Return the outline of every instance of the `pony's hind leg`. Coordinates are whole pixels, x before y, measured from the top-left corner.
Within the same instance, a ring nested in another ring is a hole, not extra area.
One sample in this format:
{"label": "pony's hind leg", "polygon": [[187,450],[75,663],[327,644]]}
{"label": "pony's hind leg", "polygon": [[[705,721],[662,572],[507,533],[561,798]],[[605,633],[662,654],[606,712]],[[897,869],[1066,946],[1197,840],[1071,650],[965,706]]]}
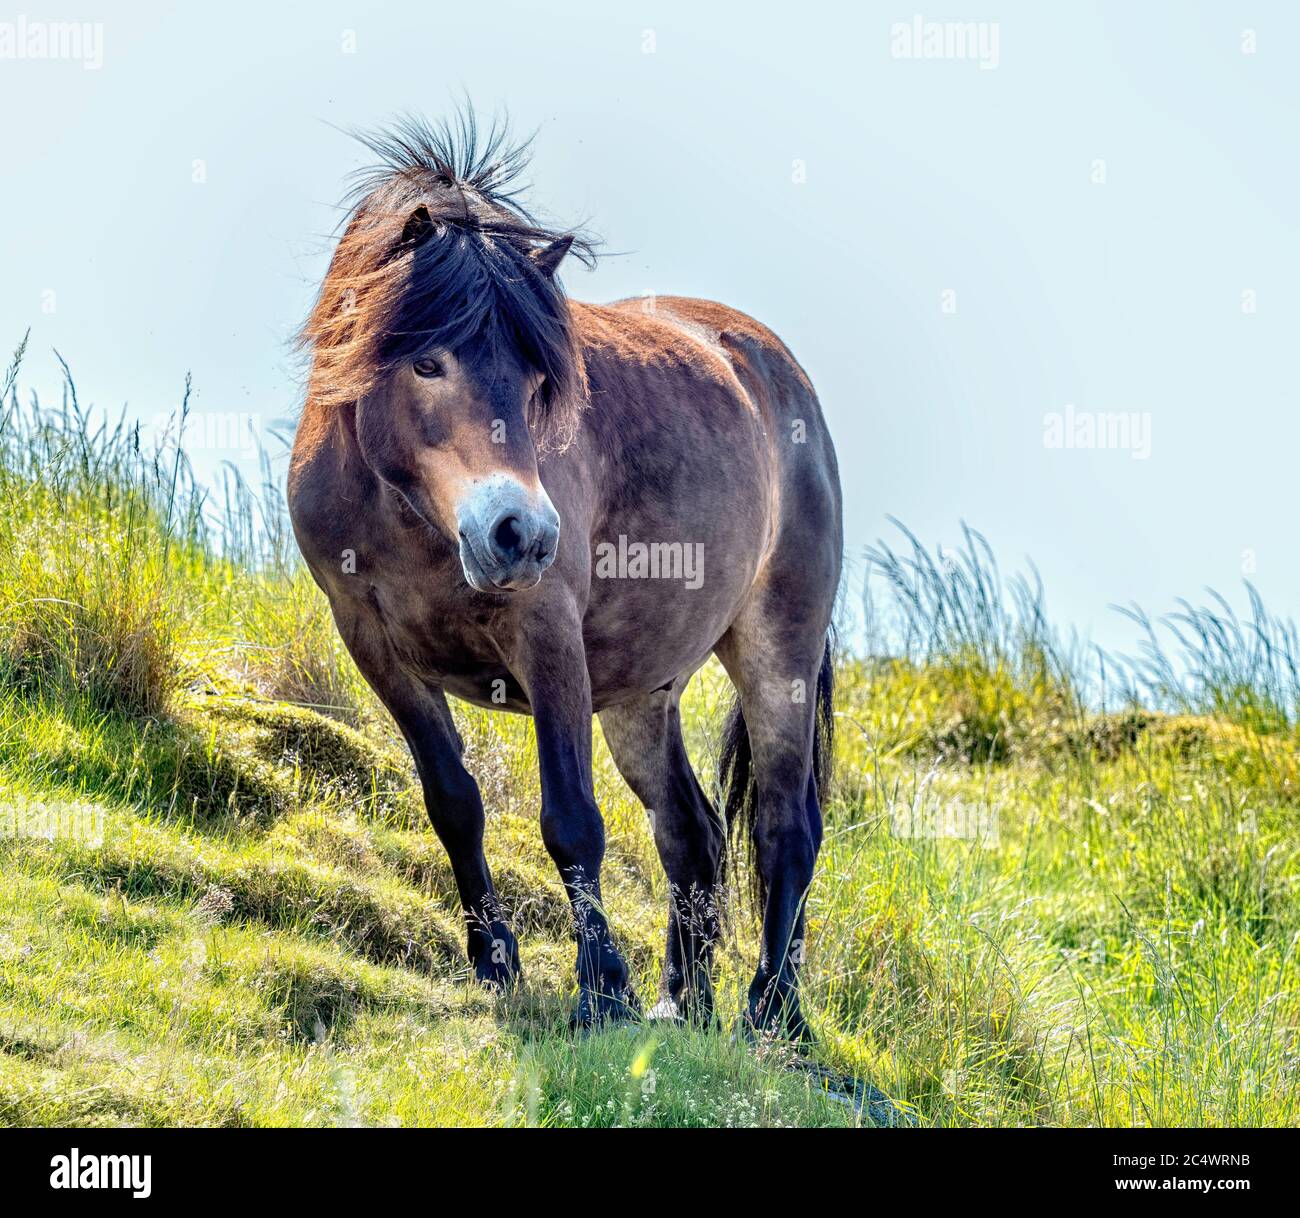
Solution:
{"label": "pony's hind leg", "polygon": [[723,845],[723,829],[689,762],[682,736],[678,702],[687,679],[683,677],[669,687],[601,711],[600,718],[605,738],[620,773],[650,814],[655,841],[669,883],[670,895],[666,953],[657,1014],[710,1022],[713,1011],[713,993],[710,972],[713,949],[719,930],[717,883]]}
{"label": "pony's hind leg", "polygon": [[820,622],[813,626],[786,617],[765,619],[751,609],[742,615],[719,643],[717,653],[736,686],[740,704],[729,727],[723,777],[729,779],[728,815],[749,819],[762,924],[759,964],[749,990],[747,1019],[755,1031],[775,1031],[799,1040],[808,1036],[799,1001],[798,970],[804,959],[805,905],[822,836],[822,820],[813,761],[818,705],[823,692],[829,697],[830,669],[825,661],[826,627]]}

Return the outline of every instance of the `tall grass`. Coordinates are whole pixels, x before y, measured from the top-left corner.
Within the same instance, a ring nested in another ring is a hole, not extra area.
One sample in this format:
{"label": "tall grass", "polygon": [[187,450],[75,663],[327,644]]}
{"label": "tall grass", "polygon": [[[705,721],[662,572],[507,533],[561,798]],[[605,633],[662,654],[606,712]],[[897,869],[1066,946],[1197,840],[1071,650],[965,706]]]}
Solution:
{"label": "tall grass", "polygon": [[1133,657],[1086,649],[1052,629],[1036,573],[1004,582],[988,542],[968,528],[958,549],[928,549],[900,524],[904,545],[877,544],[868,554],[869,655],[842,665],[838,800],[828,819],[828,883],[812,897],[818,928],[818,1000],[835,1016],[846,1048],[885,1089],[914,1097],[935,1123],[998,1123],[1012,1107],[1022,1121],[1142,1125],[1295,1123],[1298,1114],[1288,1098],[1298,1001],[1300,850],[1295,626],[1267,611],[1253,587],[1244,621],[1222,595],[1158,618],[1130,608],[1141,639]]}
{"label": "tall grass", "polygon": [[997,756],[1045,724],[1080,724],[1089,712],[1135,709],[1216,717],[1264,733],[1289,732],[1300,722],[1300,635],[1293,620],[1269,613],[1252,584],[1244,584],[1249,610],[1244,620],[1225,597],[1210,589],[1205,606],[1181,598],[1175,611],[1156,617],[1136,605],[1114,607],[1139,631],[1133,653],[1114,653],[1062,636],[1048,618],[1042,581],[1035,567],[1004,580],[989,542],[964,524],[960,546],[927,548],[909,529],[891,518],[907,543],[898,550],[883,540],[868,548],[863,593],[868,653],[888,665],[902,662],[927,671],[964,709],[962,753]]}
{"label": "tall grass", "polygon": [[[25,342],[5,376],[5,409],[0,418],[0,553],[6,578],[0,586],[0,671],[6,684],[34,697],[78,698],[99,709],[146,715],[165,708],[177,664],[175,624],[179,607],[173,594],[178,572],[202,538],[194,497],[184,495],[181,456],[142,449],[139,428],[127,426],[125,418],[95,424],[79,402],[70,375],[65,381],[61,408],[48,412],[33,398],[27,410],[20,407],[14,385]],[[188,409],[188,387],[181,413]]]}
{"label": "tall grass", "polygon": [[930,694],[947,708],[948,720],[937,724],[930,740],[940,751],[971,759],[1004,757],[1025,743],[1036,729],[1082,717],[1085,695],[1079,667],[1046,616],[1042,583],[1035,568],[1004,581],[991,548],[983,536],[963,524],[961,546],[930,551],[902,523],[892,521],[903,535],[906,546],[898,551],[882,540],[867,551],[868,567],[864,584],[868,645],[879,661],[878,671],[886,677],[904,667],[908,678],[920,670],[927,674]]}
{"label": "tall grass", "polygon": [[1119,610],[1141,630],[1138,654],[1126,662],[1134,699],[1149,705],[1223,717],[1263,732],[1283,732],[1295,727],[1300,716],[1300,639],[1294,622],[1269,613],[1254,585],[1246,584],[1250,615],[1243,621],[1224,597],[1210,590],[1210,604],[1198,606],[1181,599],[1178,610],[1155,621],[1137,605]]}
{"label": "tall grass", "polygon": [[139,425],[83,407],[67,364],[58,408],[18,399],[17,378],[27,346],[23,340],[4,375],[0,397],[0,558],[7,576],[0,588],[0,683],[31,698],[75,701],[106,713],[141,716],[163,714],[178,684],[236,672],[271,696],[316,705],[354,721],[367,694],[339,643],[326,607],[296,556],[281,494],[264,451],[263,484],[256,492],[229,466],[216,497],[196,481],[184,447],[191,406],[189,378],[170,425],[162,434],[146,438]]}

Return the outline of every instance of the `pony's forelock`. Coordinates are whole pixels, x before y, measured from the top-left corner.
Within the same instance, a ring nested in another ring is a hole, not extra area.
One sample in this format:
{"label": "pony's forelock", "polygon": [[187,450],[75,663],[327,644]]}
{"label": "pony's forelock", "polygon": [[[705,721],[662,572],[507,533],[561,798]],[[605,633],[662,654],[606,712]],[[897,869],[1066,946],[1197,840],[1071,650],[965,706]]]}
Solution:
{"label": "pony's forelock", "polygon": [[535,254],[563,236],[572,238],[571,254],[589,264],[594,258],[594,241],[584,233],[543,226],[522,204],[520,176],[528,164],[530,140],[510,142],[505,125],[495,122],[484,132],[468,109],[436,125],[408,116],[383,132],[359,136],[380,162],[357,175],[346,204],[345,226],[317,300],[297,339],[311,358],[308,397],[334,407],[360,400],[400,361],[431,347],[455,349],[477,338],[508,346],[520,361],[544,375],[542,387],[530,406],[530,423],[540,446],[563,446],[572,436],[587,396],[586,375],[570,322],[568,302],[559,281],[537,269]]}

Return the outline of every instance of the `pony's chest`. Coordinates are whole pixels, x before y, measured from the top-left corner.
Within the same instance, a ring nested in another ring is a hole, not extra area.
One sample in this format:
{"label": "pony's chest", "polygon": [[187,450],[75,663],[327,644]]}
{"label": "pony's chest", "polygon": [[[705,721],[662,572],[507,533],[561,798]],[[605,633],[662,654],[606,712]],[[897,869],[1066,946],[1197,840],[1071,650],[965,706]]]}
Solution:
{"label": "pony's chest", "polygon": [[404,667],[431,682],[445,685],[482,682],[486,689],[503,668],[497,637],[501,629],[500,614],[488,599],[477,595],[466,585],[457,561],[424,554],[393,556],[376,562],[369,573],[368,601],[376,612],[392,650]]}

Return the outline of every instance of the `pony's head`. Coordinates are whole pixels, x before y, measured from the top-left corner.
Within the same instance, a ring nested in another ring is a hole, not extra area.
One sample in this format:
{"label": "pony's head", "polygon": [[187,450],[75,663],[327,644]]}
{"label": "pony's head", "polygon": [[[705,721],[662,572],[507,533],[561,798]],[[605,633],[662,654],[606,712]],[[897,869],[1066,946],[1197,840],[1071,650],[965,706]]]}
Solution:
{"label": "pony's head", "polygon": [[567,300],[555,274],[566,252],[590,260],[592,245],[579,235],[544,228],[518,203],[513,185],[527,162],[527,144],[509,145],[500,126],[481,137],[470,113],[434,128],[414,119],[364,141],[381,159],[356,187],[344,232],[300,341],[312,357],[308,394],[313,403],[355,413],[354,434],[364,460],[420,517],[458,546],[465,577],[479,591],[513,591],[535,585],[555,556],[561,522],[538,478],[538,454],[571,439],[587,395],[583,362],[573,336]]}

